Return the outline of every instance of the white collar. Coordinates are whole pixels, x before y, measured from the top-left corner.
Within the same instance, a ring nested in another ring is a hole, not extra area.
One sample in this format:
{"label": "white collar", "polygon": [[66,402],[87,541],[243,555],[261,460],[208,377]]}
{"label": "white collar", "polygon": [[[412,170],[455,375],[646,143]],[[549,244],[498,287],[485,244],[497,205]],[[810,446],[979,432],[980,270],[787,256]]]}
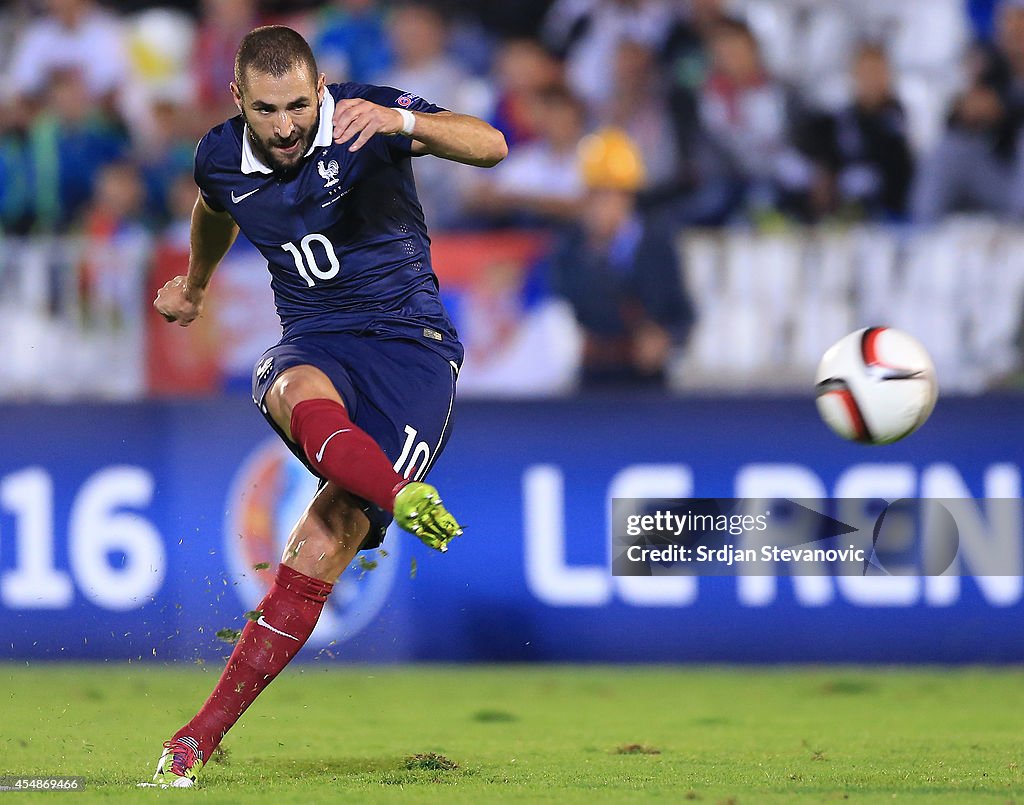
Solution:
{"label": "white collar", "polygon": [[[309,157],[316,148],[327,147],[333,143],[333,117],[335,106],[335,101],[329,89],[325,88],[324,98],[320,106],[320,116],[318,130],[313,142],[303,158]],[[266,174],[273,174],[273,169],[264,164],[255,154],[252,149],[247,124],[243,126],[241,161],[240,167],[243,174],[259,173]]]}

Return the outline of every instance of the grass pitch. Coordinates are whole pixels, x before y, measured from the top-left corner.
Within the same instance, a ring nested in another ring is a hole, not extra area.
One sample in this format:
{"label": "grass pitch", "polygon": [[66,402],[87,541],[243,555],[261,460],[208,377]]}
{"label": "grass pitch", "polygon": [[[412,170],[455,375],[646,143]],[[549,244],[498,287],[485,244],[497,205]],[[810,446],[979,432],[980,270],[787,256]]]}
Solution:
{"label": "grass pitch", "polygon": [[0,775],[86,775],[87,792],[23,794],[16,799],[120,802],[297,803],[344,801],[420,803],[693,801],[710,803],[871,802],[1023,802],[1024,674],[1016,670],[956,669],[854,669],[614,667],[327,667],[314,663],[288,669],[247,713],[225,741],[227,755],[209,764],[192,792],[134,788],[150,776],[163,740],[192,714],[213,685],[219,670],[152,666],[1,665]]}

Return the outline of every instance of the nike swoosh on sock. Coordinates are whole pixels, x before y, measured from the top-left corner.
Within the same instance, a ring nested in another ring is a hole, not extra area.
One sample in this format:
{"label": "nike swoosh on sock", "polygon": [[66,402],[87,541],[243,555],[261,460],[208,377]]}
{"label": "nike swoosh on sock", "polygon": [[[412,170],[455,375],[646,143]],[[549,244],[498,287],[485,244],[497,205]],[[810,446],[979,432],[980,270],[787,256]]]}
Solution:
{"label": "nike swoosh on sock", "polygon": [[316,459],[318,462],[322,460],[327,444],[338,434],[351,431],[348,427],[343,429],[340,429],[329,435],[316,455]]}

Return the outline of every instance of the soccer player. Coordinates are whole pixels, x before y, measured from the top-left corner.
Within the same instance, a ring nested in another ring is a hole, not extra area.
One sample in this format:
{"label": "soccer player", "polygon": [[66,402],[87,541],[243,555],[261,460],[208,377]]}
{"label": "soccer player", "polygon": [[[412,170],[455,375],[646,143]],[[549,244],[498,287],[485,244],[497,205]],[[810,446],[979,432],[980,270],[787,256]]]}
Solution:
{"label": "soccer player", "polygon": [[378,547],[392,518],[431,547],[442,550],[463,531],[424,478],[445,446],[463,349],[438,296],[438,282],[431,268],[428,236],[413,180],[411,156],[428,154],[475,166],[492,167],[508,154],[503,134],[481,120],[444,110],[401,90],[353,83],[327,85],[304,38],[289,28],[269,25],[246,34],[237,52],[231,93],[241,114],[210,130],[198,145],[194,173],[200,192],[192,214],[189,272],[168,282],[159,292],[154,306],[164,318],[186,327],[200,315],[210,277],[241,229],[267,260],[284,337],[255,364],[252,399],[277,433],[322,483],[290,536],[273,585],[258,607],[259,619],[247,623],[215,689],[198,713],[166,742],[153,781],[160,786],[189,787],[227,731],[297,653],[310,635],[336,580],[360,550]]}

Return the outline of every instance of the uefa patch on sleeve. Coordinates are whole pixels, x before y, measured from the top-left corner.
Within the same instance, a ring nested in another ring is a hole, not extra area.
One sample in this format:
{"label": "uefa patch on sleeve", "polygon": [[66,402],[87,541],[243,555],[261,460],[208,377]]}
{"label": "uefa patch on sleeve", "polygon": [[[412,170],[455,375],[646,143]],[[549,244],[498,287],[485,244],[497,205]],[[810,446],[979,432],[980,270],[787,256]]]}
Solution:
{"label": "uefa patch on sleeve", "polygon": [[443,337],[441,333],[431,328],[423,328],[423,336],[429,339],[437,341],[443,341]]}
{"label": "uefa patch on sleeve", "polygon": [[409,93],[405,93],[397,98],[396,101],[397,105],[403,107],[409,107],[414,101],[419,99],[419,96]]}

